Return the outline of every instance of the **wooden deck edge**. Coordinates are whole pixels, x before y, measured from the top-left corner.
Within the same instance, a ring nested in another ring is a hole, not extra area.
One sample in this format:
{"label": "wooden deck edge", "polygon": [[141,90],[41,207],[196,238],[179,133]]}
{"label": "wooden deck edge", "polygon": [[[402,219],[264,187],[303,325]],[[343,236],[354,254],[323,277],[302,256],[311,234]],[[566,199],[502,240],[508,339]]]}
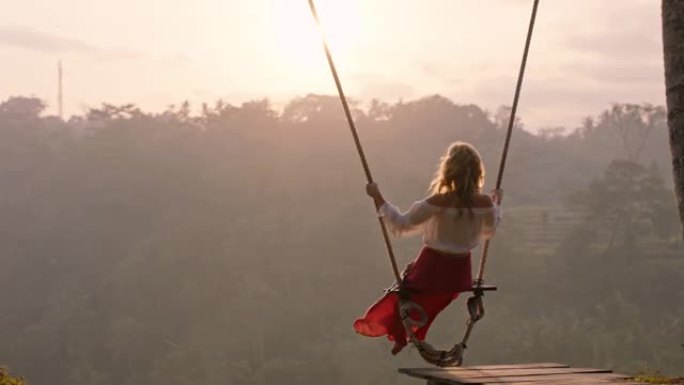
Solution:
{"label": "wooden deck edge", "polygon": [[568,365],[556,363],[528,363],[530,364],[502,365],[484,365],[468,367],[453,367],[441,368],[437,367],[423,368],[400,368],[398,371],[409,376],[426,380],[433,385],[539,385],[543,384],[562,385],[640,385],[633,377],[614,373],[608,369],[584,368],[575,368]]}
{"label": "wooden deck edge", "polygon": [[426,371],[431,370],[437,371],[450,370],[490,370],[513,369],[522,369],[545,368],[569,368],[570,366],[566,364],[544,362],[546,363],[511,364],[505,364],[483,365],[463,367],[433,367],[411,368],[402,368],[398,369],[399,373],[408,374],[404,371],[417,370],[422,370]]}

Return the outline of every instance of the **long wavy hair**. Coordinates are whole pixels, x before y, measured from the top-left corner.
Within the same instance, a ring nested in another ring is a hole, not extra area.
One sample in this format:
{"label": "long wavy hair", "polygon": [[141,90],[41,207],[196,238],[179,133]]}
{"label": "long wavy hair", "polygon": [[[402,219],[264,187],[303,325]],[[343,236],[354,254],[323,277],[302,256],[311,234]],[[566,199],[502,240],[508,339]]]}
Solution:
{"label": "long wavy hair", "polygon": [[471,209],[475,195],[480,192],[484,184],[485,170],[481,157],[477,150],[470,144],[460,141],[451,144],[448,149],[445,155],[441,157],[435,176],[430,185],[429,190],[432,194],[445,194],[451,196],[456,200],[463,203],[467,208]]}

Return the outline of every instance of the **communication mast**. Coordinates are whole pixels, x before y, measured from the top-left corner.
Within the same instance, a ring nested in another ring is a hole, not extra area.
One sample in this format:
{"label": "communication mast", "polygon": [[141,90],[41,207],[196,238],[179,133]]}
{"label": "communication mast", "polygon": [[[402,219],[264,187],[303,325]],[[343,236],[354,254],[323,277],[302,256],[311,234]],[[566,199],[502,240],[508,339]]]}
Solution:
{"label": "communication mast", "polygon": [[58,112],[59,118],[63,120],[63,89],[62,76],[63,78],[62,63],[60,59],[58,62],[58,96],[57,94],[58,100]]}

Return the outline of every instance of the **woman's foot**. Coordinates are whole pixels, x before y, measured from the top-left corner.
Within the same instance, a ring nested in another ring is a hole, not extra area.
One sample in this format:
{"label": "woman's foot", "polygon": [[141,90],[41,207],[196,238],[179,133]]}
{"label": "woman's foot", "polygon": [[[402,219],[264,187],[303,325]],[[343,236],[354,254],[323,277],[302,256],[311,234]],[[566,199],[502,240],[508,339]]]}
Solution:
{"label": "woman's foot", "polygon": [[400,342],[395,342],[394,346],[391,351],[392,354],[395,355],[399,353],[406,345],[406,343],[402,344],[398,343]]}

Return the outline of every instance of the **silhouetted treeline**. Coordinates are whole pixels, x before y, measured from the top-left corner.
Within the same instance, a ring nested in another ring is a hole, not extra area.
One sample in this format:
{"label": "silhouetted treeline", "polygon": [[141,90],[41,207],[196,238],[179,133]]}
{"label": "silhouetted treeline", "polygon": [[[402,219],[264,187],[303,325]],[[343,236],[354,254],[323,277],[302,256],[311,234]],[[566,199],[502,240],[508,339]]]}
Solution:
{"label": "silhouetted treeline", "polygon": [[[356,337],[350,325],[392,280],[372,205],[364,193],[364,176],[336,97],[310,95],[293,100],[279,112],[263,100],[235,106],[219,102],[194,114],[187,102],[161,113],[147,113],[132,105],[104,105],[66,122],[43,114],[45,104],[34,98],[14,97],[0,104],[0,359],[35,385],[242,384],[409,384],[394,371],[400,365],[421,365],[416,352],[391,357],[389,342]],[[478,325],[466,356],[466,363],[550,361],[631,371],[648,368],[681,373],[684,361],[684,285],[684,257],[675,210],[663,107],[619,104],[581,123],[578,127],[547,129],[533,135],[518,121],[504,180],[505,219],[492,247],[486,280],[499,285],[500,291],[486,296],[487,318]],[[478,146],[488,166],[488,188],[492,187],[504,137],[506,107],[494,113],[435,96],[408,102],[355,105],[354,113],[374,176],[389,199],[403,206],[423,197],[439,156],[452,140],[466,140]],[[460,338],[465,315],[461,299],[439,318],[428,340],[444,348]],[[395,243],[402,262],[411,260],[421,243],[416,238]]]}

